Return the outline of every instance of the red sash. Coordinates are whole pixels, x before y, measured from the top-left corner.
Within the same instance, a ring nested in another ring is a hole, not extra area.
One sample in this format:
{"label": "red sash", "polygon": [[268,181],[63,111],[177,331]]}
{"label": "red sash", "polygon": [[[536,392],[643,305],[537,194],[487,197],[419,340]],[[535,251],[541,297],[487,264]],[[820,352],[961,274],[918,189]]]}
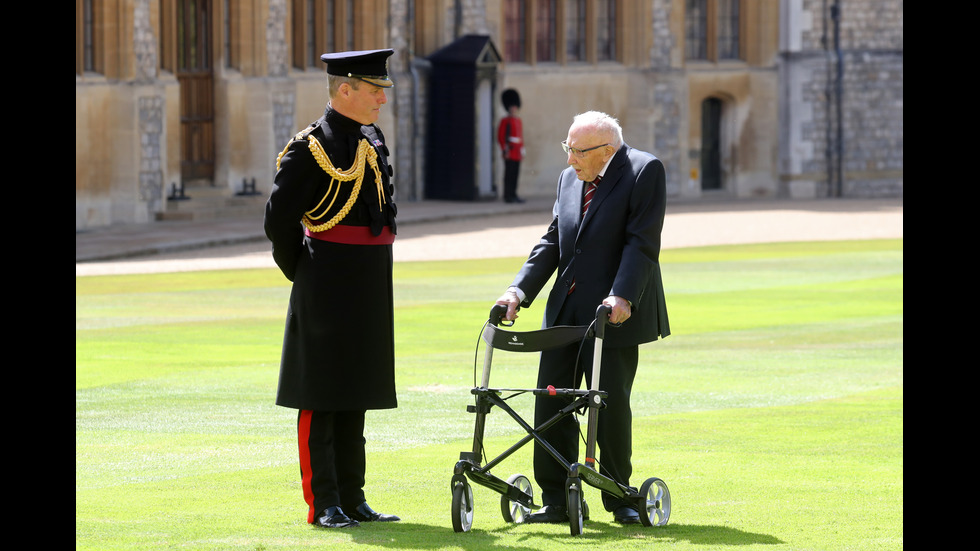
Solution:
{"label": "red sash", "polygon": [[315,239],[331,242],[347,244],[362,245],[391,245],[395,239],[395,235],[388,226],[383,227],[380,235],[376,236],[372,234],[369,226],[358,226],[336,225],[327,230],[319,232],[312,232],[308,228],[304,228],[305,235]]}

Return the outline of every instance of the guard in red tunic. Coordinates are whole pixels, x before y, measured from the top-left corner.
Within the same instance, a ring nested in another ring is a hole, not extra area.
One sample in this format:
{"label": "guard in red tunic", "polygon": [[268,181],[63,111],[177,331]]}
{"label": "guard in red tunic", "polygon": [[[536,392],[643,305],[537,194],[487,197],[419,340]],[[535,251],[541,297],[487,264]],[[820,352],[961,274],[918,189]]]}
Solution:
{"label": "guard in red tunic", "polygon": [[300,467],[304,497],[309,506],[308,523],[323,527],[352,527],[362,522],[400,520],[397,516],[377,513],[366,502],[363,489],[366,469],[364,428],[366,410],[396,408],[392,284],[392,245],[396,233],[394,204],[384,135],[375,123],[387,99],[385,90],[393,85],[387,74],[387,61],[392,49],[325,54],[320,58],[327,63],[329,101],[324,115],[295,136],[281,153],[264,220],[265,233],[272,242],[274,260],[292,284],[280,368],[276,405],[297,409]]}
{"label": "guard in red tunic", "polygon": [[502,94],[502,104],[509,114],[502,118],[498,127],[498,142],[501,148],[505,165],[504,178],[504,201],[510,203],[522,203],[525,201],[517,196],[517,188],[520,164],[525,156],[525,150],[523,137],[522,122],[518,115],[521,104],[520,96],[515,89],[507,89]]}

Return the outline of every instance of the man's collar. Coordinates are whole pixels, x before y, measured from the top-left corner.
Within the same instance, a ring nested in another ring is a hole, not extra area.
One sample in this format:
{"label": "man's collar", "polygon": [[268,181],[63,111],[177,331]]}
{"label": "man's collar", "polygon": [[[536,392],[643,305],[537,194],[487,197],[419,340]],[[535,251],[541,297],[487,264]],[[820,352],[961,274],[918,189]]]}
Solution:
{"label": "man's collar", "polygon": [[359,122],[345,115],[336,109],[328,102],[325,112],[325,119],[335,125],[337,125],[347,131],[354,133],[358,133],[363,125]]}
{"label": "man's collar", "polygon": [[604,177],[607,170],[616,154],[615,152],[614,155],[610,157],[599,172],[598,175],[600,177]]}

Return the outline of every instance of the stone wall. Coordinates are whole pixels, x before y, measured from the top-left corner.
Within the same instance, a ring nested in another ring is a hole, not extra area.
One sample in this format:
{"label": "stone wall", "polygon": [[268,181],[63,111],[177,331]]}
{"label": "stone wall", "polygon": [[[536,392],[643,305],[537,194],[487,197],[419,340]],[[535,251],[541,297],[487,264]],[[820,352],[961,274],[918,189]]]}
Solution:
{"label": "stone wall", "polygon": [[[850,0],[838,3],[831,0],[784,0],[785,17],[782,59],[782,108],[785,124],[781,131],[786,138],[780,160],[785,195],[793,196],[845,196],[866,197],[903,195],[903,3],[899,0]],[[840,6],[837,45],[835,41],[835,23],[831,7]]]}
{"label": "stone wall", "polygon": [[[706,96],[727,98],[728,139],[738,153],[727,167],[731,197],[778,195],[804,198],[830,195],[839,151],[843,196],[901,196],[903,192],[903,2],[899,0],[849,0],[840,3],[841,141],[837,140],[836,84],[837,52],[833,49],[831,8],[836,0],[744,0],[746,59],[734,64],[689,63],[684,57],[684,0],[622,0],[623,57],[621,63],[500,64],[495,93],[512,86],[522,91],[528,158],[522,167],[521,194],[550,196],[565,161],[558,147],[574,114],[588,109],[604,110],[621,120],[629,144],[653,153],[665,162],[670,196],[696,198],[702,194],[694,174],[698,164],[700,102]],[[114,0],[113,8],[99,14],[106,20],[106,74],[76,74],[76,231],[103,225],[149,221],[166,206],[169,183],[180,181],[180,87],[174,74],[157,71],[164,0]],[[215,67],[217,153],[215,184],[233,190],[243,178],[257,178],[260,190],[267,190],[274,174],[274,159],[291,135],[321,113],[327,96],[322,72],[290,68],[290,0],[259,0],[242,22],[240,47],[248,61],[239,69]],[[422,200],[424,193],[429,52],[414,52],[414,8],[437,20],[423,30],[425,44],[442,46],[465,34],[486,34],[501,48],[502,0],[387,0],[376,40],[397,51],[388,65],[396,84],[380,122],[393,153],[394,181],[399,200]],[[495,98],[494,124],[504,112]],[[503,166],[496,167],[498,189]]]}

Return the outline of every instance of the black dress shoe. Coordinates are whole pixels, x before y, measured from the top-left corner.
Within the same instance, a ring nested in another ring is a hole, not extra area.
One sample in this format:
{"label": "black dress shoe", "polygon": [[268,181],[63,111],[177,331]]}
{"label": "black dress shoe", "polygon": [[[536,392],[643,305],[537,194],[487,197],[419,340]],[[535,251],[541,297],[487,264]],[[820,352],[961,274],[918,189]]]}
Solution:
{"label": "black dress shoe", "polygon": [[359,526],[358,520],[350,519],[339,506],[331,506],[324,510],[315,520],[314,525],[325,528],[336,528],[355,527]]}
{"label": "black dress shoe", "polygon": [[515,196],[515,197],[510,198],[506,198],[505,201],[507,203],[523,203],[527,202],[523,199]]}
{"label": "black dress shoe", "polygon": [[566,523],[569,521],[567,511],[567,507],[559,505],[548,505],[538,512],[532,513],[525,517],[524,523]]}
{"label": "black dress shoe", "polygon": [[616,509],[614,513],[614,521],[621,524],[636,524],[640,522],[639,513],[631,507],[625,505]]}
{"label": "black dress shoe", "polygon": [[356,520],[354,521],[367,522],[391,522],[400,520],[399,516],[379,513],[375,511],[365,502],[354,509],[349,516]]}

